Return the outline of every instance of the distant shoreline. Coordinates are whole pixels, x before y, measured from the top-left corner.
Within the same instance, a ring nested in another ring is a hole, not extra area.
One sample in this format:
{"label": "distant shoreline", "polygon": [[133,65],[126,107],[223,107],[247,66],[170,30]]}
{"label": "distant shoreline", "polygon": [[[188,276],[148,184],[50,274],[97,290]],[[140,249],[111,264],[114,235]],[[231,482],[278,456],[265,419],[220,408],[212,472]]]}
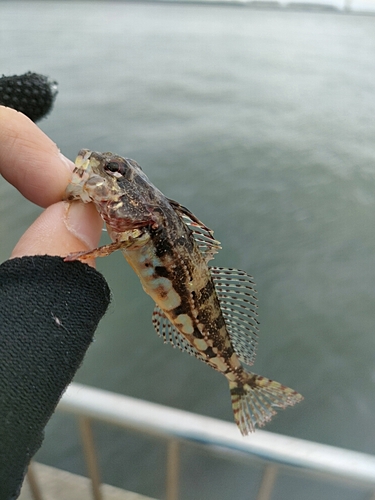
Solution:
{"label": "distant shoreline", "polygon": [[[173,4],[198,5],[226,6],[243,7],[258,9],[267,9],[271,10],[325,12],[350,14],[367,15],[375,15],[375,0],[320,0],[316,1],[306,0],[215,0],[112,0],[112,2],[133,3],[147,3],[156,4],[160,3]],[[79,1],[102,2],[106,0],[81,0]],[[0,3],[11,2],[16,0],[0,0]],[[45,1],[52,2],[55,0],[34,0],[37,1]],[[64,0],[64,4],[68,1],[73,2],[77,0]],[[26,0],[18,0],[21,2]]]}
{"label": "distant shoreline", "polygon": [[[310,0],[219,0],[140,0],[144,3],[156,3],[204,5],[227,6],[246,7],[260,9],[273,9],[288,10],[322,12],[351,13],[356,14],[375,14],[375,0],[319,0],[315,2]],[[117,0],[119,1],[139,3],[139,0]]]}

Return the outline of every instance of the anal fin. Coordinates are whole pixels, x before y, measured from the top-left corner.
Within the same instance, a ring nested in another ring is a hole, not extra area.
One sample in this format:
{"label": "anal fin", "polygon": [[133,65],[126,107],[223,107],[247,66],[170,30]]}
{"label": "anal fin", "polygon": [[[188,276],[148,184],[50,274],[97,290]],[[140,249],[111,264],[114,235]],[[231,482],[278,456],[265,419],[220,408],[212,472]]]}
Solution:
{"label": "anal fin", "polygon": [[206,357],[199,352],[187,339],[184,335],[182,335],[166,316],[159,306],[156,305],[153,312],[152,318],[152,322],[155,329],[158,335],[164,339],[164,343],[170,343],[174,347],[178,347],[182,351],[184,351],[197,358],[207,363]]}

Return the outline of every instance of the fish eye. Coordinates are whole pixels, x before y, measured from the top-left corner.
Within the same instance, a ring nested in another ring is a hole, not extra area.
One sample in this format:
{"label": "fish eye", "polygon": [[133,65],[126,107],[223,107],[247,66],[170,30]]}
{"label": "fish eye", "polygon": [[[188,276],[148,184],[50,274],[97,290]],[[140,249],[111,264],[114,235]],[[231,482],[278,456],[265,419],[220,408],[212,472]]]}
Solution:
{"label": "fish eye", "polygon": [[120,168],[121,170],[120,164],[117,162],[115,162],[111,161],[113,162],[108,162],[105,166],[105,170],[109,171],[114,173],[115,172],[119,172],[120,174]]}
{"label": "fish eye", "polygon": [[110,161],[105,165],[104,169],[108,174],[113,175],[116,177],[120,177],[126,175],[128,170],[128,169],[125,163],[118,162],[114,161]]}

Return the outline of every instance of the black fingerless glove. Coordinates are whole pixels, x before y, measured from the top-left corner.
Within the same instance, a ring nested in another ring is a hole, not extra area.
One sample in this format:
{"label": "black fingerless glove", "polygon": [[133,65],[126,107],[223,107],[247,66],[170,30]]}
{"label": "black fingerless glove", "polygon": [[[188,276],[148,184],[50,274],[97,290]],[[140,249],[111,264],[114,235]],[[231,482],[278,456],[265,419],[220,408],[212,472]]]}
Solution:
{"label": "black fingerless glove", "polygon": [[54,410],[62,394],[82,362],[84,355],[92,340],[95,331],[110,302],[110,292],[106,282],[101,274],[89,266],[80,262],[64,262],[61,257],[33,256],[8,260],[0,266],[0,500],[9,500],[17,498],[29,461],[41,445],[43,438],[43,430]]}
{"label": "black fingerless glove", "polygon": [[36,73],[28,72],[22,75],[4,76],[0,77],[0,104],[14,109],[23,113],[35,122],[46,116],[51,111],[57,92],[57,82],[51,80],[47,77]]}

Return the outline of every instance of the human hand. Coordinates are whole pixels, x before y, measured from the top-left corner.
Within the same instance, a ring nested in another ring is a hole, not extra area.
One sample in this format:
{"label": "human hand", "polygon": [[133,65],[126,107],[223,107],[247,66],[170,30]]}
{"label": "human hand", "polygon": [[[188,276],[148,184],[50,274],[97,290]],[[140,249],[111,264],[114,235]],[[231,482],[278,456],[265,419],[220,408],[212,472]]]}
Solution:
{"label": "human hand", "polygon": [[[60,154],[55,144],[26,116],[11,109],[0,106],[0,173],[29,200],[46,209],[22,236],[12,252],[12,259],[0,264],[0,382],[2,402],[0,408],[0,499],[17,499],[28,463],[43,441],[43,430],[64,391],[82,362],[96,329],[110,302],[110,291],[102,275],[79,261],[67,263],[57,256],[65,256],[69,253],[96,248],[101,234],[102,222],[93,204],[61,202],[74,165]],[[94,260],[86,262],[94,266]]]}
{"label": "human hand", "polygon": [[[3,177],[14,186],[29,200],[46,209],[22,236],[12,252],[11,258],[29,255],[52,255],[65,256],[70,253],[95,248],[98,244],[101,235],[102,221],[95,208],[92,204],[72,203],[62,202],[65,189],[69,182],[74,164],[62,155],[55,144],[30,120],[24,115],[12,109],[0,106],[0,172]],[[94,266],[94,260],[86,262]]]}

